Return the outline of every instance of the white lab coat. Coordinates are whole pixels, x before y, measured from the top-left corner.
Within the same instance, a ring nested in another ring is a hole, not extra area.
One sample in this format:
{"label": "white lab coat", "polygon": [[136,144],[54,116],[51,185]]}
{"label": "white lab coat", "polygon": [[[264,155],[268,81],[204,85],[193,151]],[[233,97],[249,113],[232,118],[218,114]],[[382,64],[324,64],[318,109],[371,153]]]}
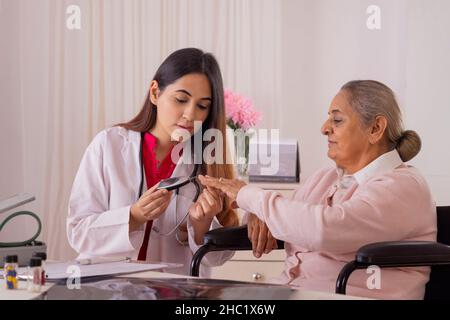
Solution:
{"label": "white lab coat", "polygon": [[[138,230],[129,233],[130,206],[138,200],[141,172],[139,155],[141,139],[140,133],[120,127],[113,127],[102,131],[96,136],[88,147],[83,157],[72,187],[69,203],[67,222],[67,234],[70,245],[80,254],[78,258],[84,258],[96,256],[117,256],[137,258],[144,236],[145,225]],[[163,236],[152,230],[147,251],[147,261],[181,263],[183,267],[167,269],[169,273],[188,274],[192,255],[200,247],[194,242],[193,229],[188,218],[188,245],[181,245],[177,240],[174,234],[167,236]],[[171,203],[164,214],[159,218],[153,221],[153,226],[167,233],[174,226],[175,206],[175,198],[178,197],[178,217],[185,215],[191,203],[196,188],[190,184],[181,189],[178,196],[173,195]],[[209,276],[211,266],[219,266],[232,257],[233,252],[210,252],[203,258],[200,272],[200,276]],[[172,176],[186,176],[192,172],[193,165],[178,163]],[[223,227],[215,217],[210,229]]]}

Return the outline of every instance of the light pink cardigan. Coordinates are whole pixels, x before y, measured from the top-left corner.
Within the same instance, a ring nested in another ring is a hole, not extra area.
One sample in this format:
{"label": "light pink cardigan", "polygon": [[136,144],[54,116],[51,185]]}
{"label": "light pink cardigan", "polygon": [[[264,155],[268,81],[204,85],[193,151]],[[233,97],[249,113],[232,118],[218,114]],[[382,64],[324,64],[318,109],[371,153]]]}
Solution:
{"label": "light pink cardigan", "polygon": [[[275,281],[312,290],[334,292],[336,279],[342,267],[349,261],[354,260],[356,250],[366,244],[383,241],[408,240],[417,240],[436,241],[436,209],[426,181],[414,167],[402,165],[386,172],[373,174],[360,184],[355,181],[329,206],[326,198],[331,195],[338,180],[338,174],[336,168],[321,170],[309,179],[289,198],[282,197],[278,192],[264,190],[248,184],[238,192],[237,202],[240,208],[254,213],[267,224],[273,235],[278,239],[286,241],[285,248],[287,254],[284,273]],[[412,268],[381,269],[381,289],[368,289],[367,281],[373,274],[359,269],[351,274],[347,285],[347,294],[357,296],[391,299],[422,299],[429,276],[429,268]]]}

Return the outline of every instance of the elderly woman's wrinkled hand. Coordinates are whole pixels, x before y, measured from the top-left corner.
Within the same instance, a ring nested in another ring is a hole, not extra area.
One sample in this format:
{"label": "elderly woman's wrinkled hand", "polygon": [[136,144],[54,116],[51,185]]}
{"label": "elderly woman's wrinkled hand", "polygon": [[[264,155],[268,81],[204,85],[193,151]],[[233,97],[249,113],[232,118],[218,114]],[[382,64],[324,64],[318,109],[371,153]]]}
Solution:
{"label": "elderly woman's wrinkled hand", "polygon": [[273,237],[266,224],[262,221],[254,214],[250,213],[248,217],[247,225],[248,229],[248,237],[252,244],[253,253],[256,258],[260,258],[263,253],[267,254],[271,252],[272,250],[277,248],[277,240]]}
{"label": "elderly woman's wrinkled hand", "polygon": [[230,200],[236,207],[236,201],[237,195],[241,188],[247,184],[243,181],[235,179],[215,178],[212,177],[199,175],[199,180],[204,186],[211,187],[221,190]]}

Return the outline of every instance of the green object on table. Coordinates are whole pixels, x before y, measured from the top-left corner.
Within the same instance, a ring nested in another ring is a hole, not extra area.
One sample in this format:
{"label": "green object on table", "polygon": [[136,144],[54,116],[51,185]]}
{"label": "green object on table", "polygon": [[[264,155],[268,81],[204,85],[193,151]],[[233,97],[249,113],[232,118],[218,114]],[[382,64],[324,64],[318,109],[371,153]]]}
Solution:
{"label": "green object on table", "polygon": [[37,221],[38,225],[38,229],[34,236],[27,240],[19,242],[0,242],[0,247],[17,247],[24,246],[32,244],[35,239],[39,236],[42,228],[42,224],[40,218],[34,213],[30,211],[20,211],[12,214],[7,217],[0,225],[0,232],[7,223],[12,219],[18,216],[24,215],[28,215],[32,217]]}

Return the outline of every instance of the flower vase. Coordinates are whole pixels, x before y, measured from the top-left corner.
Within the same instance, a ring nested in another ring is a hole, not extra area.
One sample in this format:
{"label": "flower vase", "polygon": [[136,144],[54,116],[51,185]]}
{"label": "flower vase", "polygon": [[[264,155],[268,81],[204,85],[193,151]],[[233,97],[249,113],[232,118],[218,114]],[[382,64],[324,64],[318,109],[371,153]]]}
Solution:
{"label": "flower vase", "polygon": [[234,131],[234,147],[235,161],[238,177],[240,179],[248,182],[249,156],[250,139],[251,135],[247,131],[240,129]]}

